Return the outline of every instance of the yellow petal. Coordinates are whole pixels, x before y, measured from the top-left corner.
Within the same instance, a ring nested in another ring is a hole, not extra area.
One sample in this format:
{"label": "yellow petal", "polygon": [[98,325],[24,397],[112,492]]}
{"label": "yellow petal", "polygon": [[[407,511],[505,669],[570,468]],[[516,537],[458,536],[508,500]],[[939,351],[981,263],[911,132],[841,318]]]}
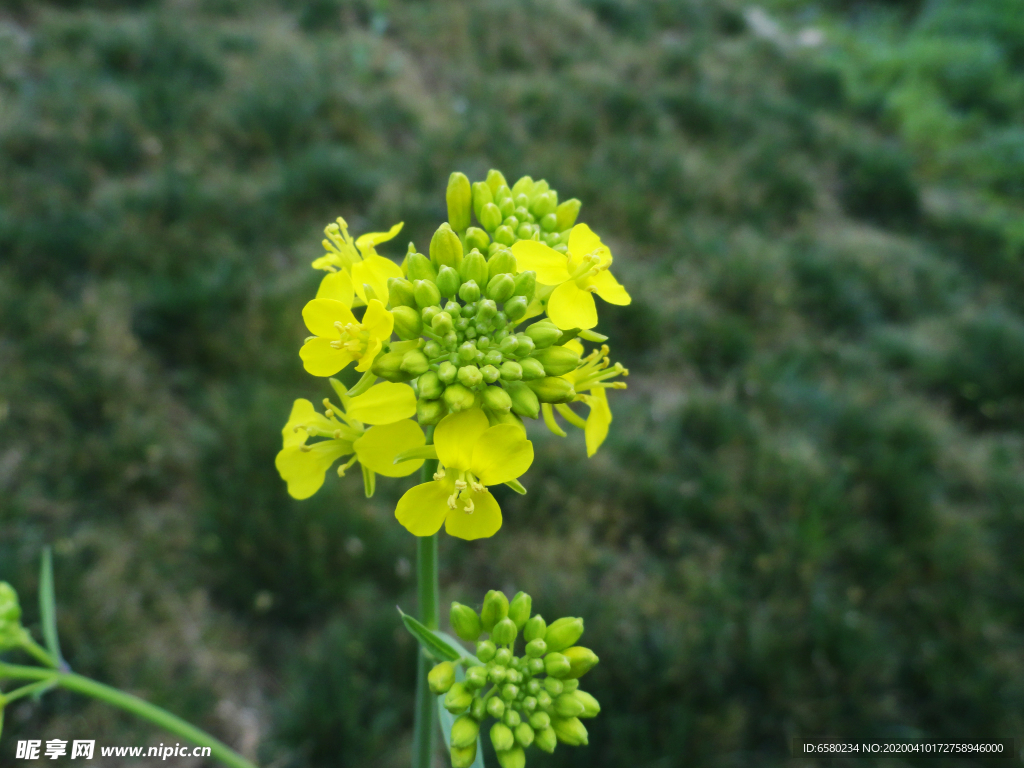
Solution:
{"label": "yellow petal", "polygon": [[282,431],[283,447],[299,446],[305,443],[309,436],[307,431],[298,427],[307,424],[314,425],[323,429],[333,430],[336,426],[323,415],[317,412],[311,402],[305,399],[296,399],[287,422]]}
{"label": "yellow petal", "polygon": [[303,319],[310,332],[318,336],[334,339],[340,338],[340,334],[334,323],[339,321],[344,325],[357,322],[351,311],[343,302],[334,299],[324,298],[316,298],[305,305],[302,312]]}
{"label": "yellow petal", "polygon": [[445,526],[446,532],[450,535],[467,540],[473,540],[492,536],[500,529],[502,522],[502,517],[499,505],[489,491],[471,492],[468,496],[473,504],[473,510],[471,514],[465,511],[466,501],[466,496],[461,497],[457,503],[457,509],[448,511]]}
{"label": "yellow petal", "polygon": [[585,432],[585,439],[588,457],[594,455],[607,436],[612,419],[612,415],[607,401],[606,390],[601,386],[591,391],[588,402],[590,406],[590,412],[586,421]]}
{"label": "yellow petal", "polygon": [[408,385],[400,383],[383,382],[373,386],[363,394],[353,398],[346,398],[345,409],[349,416],[359,421],[369,424],[387,424],[412,417],[416,412],[416,398],[414,390]]}
{"label": "yellow petal", "polygon": [[360,250],[366,245],[373,246],[380,243],[389,241],[395,237],[402,229],[404,222],[400,222],[392,227],[386,232],[372,232],[363,234],[355,241]]}
{"label": "yellow petal", "polygon": [[401,268],[390,260],[375,254],[370,254],[363,260],[352,266],[352,277],[356,294],[364,301],[366,301],[366,293],[363,285],[369,284],[377,298],[386,300],[388,296],[387,280],[391,277],[402,277]]}
{"label": "yellow petal", "polygon": [[356,367],[356,371],[364,372],[368,370],[382,347],[382,343],[380,339],[372,337],[367,346]]}
{"label": "yellow petal", "polygon": [[512,245],[511,249],[517,260],[517,270],[521,272],[531,270],[536,272],[538,282],[545,285],[557,285],[569,279],[566,256],[559,253],[545,244],[537,241],[529,240],[520,240]]}
{"label": "yellow petal", "polygon": [[312,268],[330,271],[331,268],[336,268],[336,260],[333,254],[329,253],[318,258],[311,263]]}
{"label": "yellow petal", "polygon": [[300,357],[303,361],[305,370],[312,375],[321,376],[332,376],[349,364],[353,359],[352,355],[346,350],[338,350],[330,346],[330,339],[318,337],[306,342],[300,349]]}
{"label": "yellow petal", "polygon": [[305,451],[299,446],[286,447],[276,455],[275,465],[279,473],[288,485],[288,492],[292,497],[300,500],[311,497],[323,485],[325,472],[339,458],[352,452],[352,444],[342,440],[328,440],[309,445],[310,450]]}
{"label": "yellow petal", "polygon": [[582,342],[578,341],[580,340],[575,338],[570,340],[563,345],[565,348],[574,351],[582,357],[583,357],[585,351]]}
{"label": "yellow petal", "polygon": [[588,329],[595,327],[597,323],[597,315],[596,306],[592,295],[588,292],[582,290],[572,281],[567,281],[556,288],[550,297],[547,308],[548,317],[561,329],[566,330],[575,328]]}
{"label": "yellow petal", "polygon": [[449,476],[439,481],[434,481],[418,485],[410,489],[402,496],[397,505],[395,515],[399,522],[408,530],[416,536],[431,536],[439,530],[450,510],[446,501],[454,490],[454,481]]}
{"label": "yellow petal", "polygon": [[340,271],[327,274],[322,280],[315,298],[335,299],[351,309],[354,295],[352,280],[347,271]]}
{"label": "yellow petal", "polygon": [[475,444],[480,437],[490,426],[487,417],[480,408],[471,408],[466,410],[446,416],[436,427],[434,438],[439,460],[443,466],[459,470],[466,470],[470,468]]}
{"label": "yellow petal", "polygon": [[353,446],[360,463],[379,474],[390,477],[403,477],[411,474],[422,466],[424,460],[416,459],[393,464],[394,457],[402,452],[425,445],[425,437],[419,424],[407,419],[398,422],[372,427],[361,437],[354,442]]}
{"label": "yellow petal", "polygon": [[362,323],[372,338],[385,339],[390,338],[394,323],[394,317],[379,300],[374,299],[369,302]]}
{"label": "yellow petal", "polygon": [[568,245],[568,250],[571,255],[571,263],[575,265],[580,263],[583,258],[591,253],[600,256],[600,264],[611,263],[612,257],[610,249],[602,243],[599,237],[585,224],[580,224],[575,225],[570,234]]}
{"label": "yellow petal", "polygon": [[588,284],[596,288],[597,294],[606,302],[617,305],[629,305],[632,299],[626,290],[614,277],[609,270],[605,270],[588,280]]}
{"label": "yellow petal", "polygon": [[474,446],[470,468],[484,485],[494,485],[510,481],[524,474],[532,463],[534,456],[532,443],[526,439],[523,429],[510,424],[503,424],[490,427],[484,431]]}

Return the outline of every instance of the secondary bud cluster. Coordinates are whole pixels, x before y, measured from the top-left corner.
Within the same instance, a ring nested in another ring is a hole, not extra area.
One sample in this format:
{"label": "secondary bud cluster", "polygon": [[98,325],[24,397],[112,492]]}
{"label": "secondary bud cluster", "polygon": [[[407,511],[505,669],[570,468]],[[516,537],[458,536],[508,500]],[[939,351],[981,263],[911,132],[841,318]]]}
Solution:
{"label": "secondary bud cluster", "polygon": [[[434,667],[427,678],[434,694],[444,694],[444,707],[456,717],[451,734],[452,768],[468,768],[475,759],[479,732],[487,718],[495,719],[488,732],[502,768],[524,768],[526,748],[534,744],[546,752],[553,752],[558,742],[572,746],[588,744],[588,732],[581,720],[598,715],[600,703],[590,694],[579,689],[579,678],[599,663],[594,651],[576,644],[583,632],[583,618],[563,617],[548,625],[540,614],[531,616],[532,598],[521,591],[510,602],[501,591],[489,591],[479,613],[468,606],[453,602],[450,617],[452,628],[462,640],[476,643],[476,656],[481,664],[469,664],[461,681],[456,680],[456,664],[444,661]],[[524,655],[515,656],[517,641],[521,636]]]}
{"label": "secondary bud cluster", "polygon": [[515,330],[528,314],[536,285],[536,275],[531,270],[517,273],[515,257],[505,245],[490,248],[486,258],[476,246],[464,254],[462,240],[446,222],[438,229],[431,240],[429,257],[412,250],[406,257],[406,278],[392,278],[387,282],[395,335],[405,342],[414,342],[411,349],[400,342],[374,361],[371,372],[387,380],[413,382],[418,395],[417,414],[420,424],[437,424],[446,414],[481,406],[494,421],[501,422],[510,412],[522,417],[538,418],[541,403],[570,403],[577,395],[571,382],[562,377],[580,365],[579,352],[561,345],[573,338],[545,319]]}
{"label": "secondary bud cluster", "polygon": [[0,581],[0,651],[4,651],[10,648],[15,648],[23,644],[27,637],[25,630],[21,625],[21,607],[18,603],[18,594],[11,585],[4,581]]}

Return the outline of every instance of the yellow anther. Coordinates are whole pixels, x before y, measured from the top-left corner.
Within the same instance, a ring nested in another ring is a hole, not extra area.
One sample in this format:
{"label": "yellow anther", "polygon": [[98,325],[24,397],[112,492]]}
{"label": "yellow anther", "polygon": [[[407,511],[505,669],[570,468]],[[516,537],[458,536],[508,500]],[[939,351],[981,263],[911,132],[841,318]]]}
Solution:
{"label": "yellow anther", "polygon": [[465,505],[464,509],[467,514],[472,514],[475,508],[472,499],[467,499]]}
{"label": "yellow anther", "polygon": [[300,450],[303,452],[307,452],[311,451],[311,446],[305,444],[300,446]]}

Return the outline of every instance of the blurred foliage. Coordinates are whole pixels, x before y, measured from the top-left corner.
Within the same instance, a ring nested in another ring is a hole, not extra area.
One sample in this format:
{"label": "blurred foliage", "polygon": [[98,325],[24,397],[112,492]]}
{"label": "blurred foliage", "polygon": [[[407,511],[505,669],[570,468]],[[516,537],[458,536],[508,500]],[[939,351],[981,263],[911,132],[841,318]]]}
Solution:
{"label": "blurred foliage", "polygon": [[[494,0],[424,3],[411,0],[16,2],[0,9],[0,575],[21,589],[31,623],[39,547],[54,542],[63,648],[75,669],[152,698],[275,767],[407,763],[414,653],[392,606],[413,607],[412,540],[391,517],[401,482],[385,483],[366,501],[358,478],[331,479],[314,500],[291,502],[272,466],[291,399],[327,394],[298,364],[302,305],[315,291],[321,227],[341,213],[358,233],[400,221],[422,249],[443,213],[448,171],[528,173],[585,202],[582,216],[611,244],[634,305],[605,312],[601,327],[633,375],[611,404],[617,418],[608,444],[588,463],[578,434],[564,441],[539,430],[529,496],[502,498],[506,527],[488,542],[442,541],[442,596],[462,601],[493,587],[530,590],[542,614],[580,614],[602,663],[590,676],[604,707],[589,748],[530,758],[539,766],[783,765],[790,736],[977,738],[1021,733],[1024,696],[1022,645],[1024,461],[1024,215],[1024,20],[1015,0],[864,3],[774,1],[767,13],[726,0]],[[155,743],[156,733],[102,707],[61,695],[12,707],[4,739],[97,735],[110,744]]]}

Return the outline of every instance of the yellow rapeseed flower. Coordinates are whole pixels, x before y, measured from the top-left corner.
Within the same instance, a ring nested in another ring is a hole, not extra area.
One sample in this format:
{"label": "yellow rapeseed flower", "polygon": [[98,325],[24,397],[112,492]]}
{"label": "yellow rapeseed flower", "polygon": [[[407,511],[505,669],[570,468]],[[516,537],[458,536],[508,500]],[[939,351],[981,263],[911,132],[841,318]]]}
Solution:
{"label": "yellow rapeseed flower", "polygon": [[[323,485],[326,471],[340,458],[353,453],[352,459],[338,468],[339,477],[358,460],[370,472],[392,477],[402,477],[413,473],[423,464],[422,458],[393,464],[397,454],[425,445],[425,437],[419,425],[410,419],[416,412],[416,395],[409,385],[396,383],[379,383],[357,397],[348,397],[340,384],[336,386],[341,394],[342,408],[337,408],[325,399],[326,412],[321,415],[307,399],[297,399],[282,433],[283,445],[274,462],[292,497],[302,500],[311,496]],[[321,437],[326,439],[308,444],[310,437]],[[372,491],[372,478],[368,486],[368,493]]]}
{"label": "yellow rapeseed flower", "polygon": [[369,299],[376,298],[385,302],[388,295],[387,280],[391,277],[402,277],[402,270],[396,263],[376,253],[375,245],[392,240],[402,229],[403,223],[396,224],[387,232],[374,232],[363,234],[354,241],[348,231],[348,224],[339,216],[337,221],[324,228],[327,239],[322,241],[326,253],[312,263],[312,267],[330,272],[322,279],[316,298],[328,298],[340,301],[349,307],[368,303]]}
{"label": "yellow rapeseed flower", "polygon": [[367,372],[386,340],[390,337],[394,323],[394,317],[378,299],[370,299],[362,320],[357,320],[347,305],[335,299],[317,298],[307,303],[302,313],[306,326],[315,336],[307,340],[299,351],[306,371],[317,376],[332,376],[355,360],[357,371]]}
{"label": "yellow rapeseed flower", "polygon": [[397,505],[396,518],[415,536],[429,536],[435,534],[444,523],[448,534],[467,540],[489,537],[498,531],[502,523],[500,507],[486,486],[511,482],[527,471],[533,460],[533,447],[521,425],[505,424],[489,426],[488,418],[480,408],[473,408],[445,416],[435,429],[434,441],[440,466],[432,481],[415,486],[404,494]]}
{"label": "yellow rapeseed flower", "polygon": [[618,305],[630,305],[631,298],[625,288],[611,275],[612,253],[586,224],[577,224],[571,231],[568,244],[568,252],[564,255],[545,244],[534,240],[520,240],[513,244],[511,249],[516,258],[518,272],[533,270],[538,284],[555,288],[548,298],[547,315],[562,330],[595,328],[598,320],[596,306],[592,293],[596,293],[607,302]]}

